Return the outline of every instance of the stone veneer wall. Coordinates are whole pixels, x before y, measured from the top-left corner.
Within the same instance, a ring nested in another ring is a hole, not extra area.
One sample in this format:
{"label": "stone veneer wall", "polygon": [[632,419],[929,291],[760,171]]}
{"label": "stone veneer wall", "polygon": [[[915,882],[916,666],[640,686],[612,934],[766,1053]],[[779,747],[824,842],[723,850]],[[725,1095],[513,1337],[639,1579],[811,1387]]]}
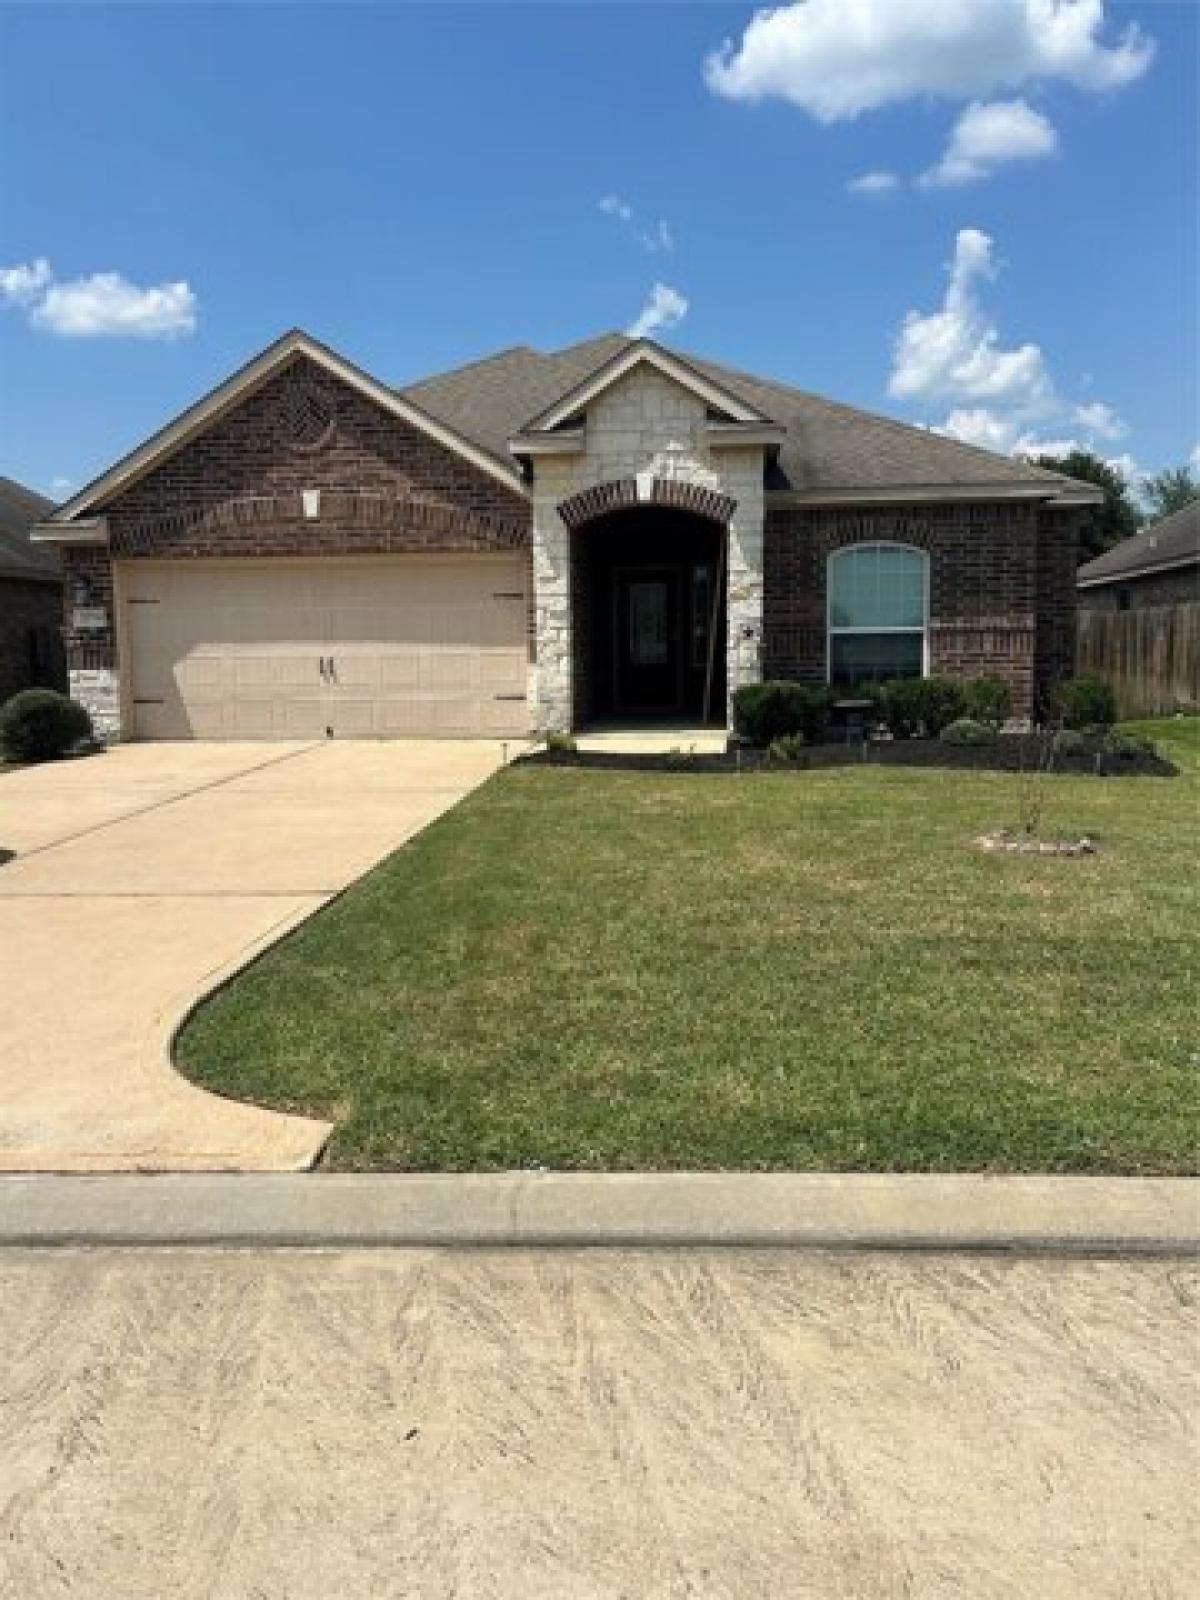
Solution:
{"label": "stone veneer wall", "polygon": [[764,675],[823,682],[826,675],[826,580],[828,556],[848,544],[879,541],[904,543],[928,551],[930,558],[930,671],[951,676],[999,676],[1011,684],[1017,716],[1034,715],[1049,684],[1071,671],[1074,631],[1074,570],[1078,514],[1039,512],[1035,504],[1006,502],[877,507],[767,508],[765,560],[767,598],[764,616]]}
{"label": "stone veneer wall", "polygon": [[761,676],[763,593],[763,452],[760,446],[712,449],[706,438],[707,408],[702,400],[650,366],[639,366],[599,396],[587,408],[585,448],[578,454],[536,457],[533,482],[533,561],[537,640],[536,721],[540,732],[567,731],[586,702],[586,694],[575,683],[577,656],[573,641],[574,619],[580,608],[572,600],[571,532],[558,514],[559,503],[590,487],[650,474],[661,480],[682,480],[728,495],[736,504],[728,526],[727,615],[727,681],[729,693]]}

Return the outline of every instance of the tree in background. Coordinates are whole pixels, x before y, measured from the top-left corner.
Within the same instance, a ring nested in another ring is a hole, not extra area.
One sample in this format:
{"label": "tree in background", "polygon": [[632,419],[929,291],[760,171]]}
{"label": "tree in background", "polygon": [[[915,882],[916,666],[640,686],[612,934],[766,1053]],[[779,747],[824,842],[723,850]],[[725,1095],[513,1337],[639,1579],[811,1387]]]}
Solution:
{"label": "tree in background", "polygon": [[1092,508],[1089,522],[1080,532],[1078,560],[1082,563],[1092,559],[1138,531],[1143,517],[1132,497],[1129,484],[1119,471],[1090,451],[1076,449],[1063,456],[1040,455],[1033,458],[1036,465],[1094,484],[1104,492],[1103,505]]}
{"label": "tree in background", "polygon": [[1200,499],[1200,481],[1188,466],[1165,470],[1146,480],[1143,493],[1150,507],[1150,520],[1156,521],[1181,509],[1195,500]]}

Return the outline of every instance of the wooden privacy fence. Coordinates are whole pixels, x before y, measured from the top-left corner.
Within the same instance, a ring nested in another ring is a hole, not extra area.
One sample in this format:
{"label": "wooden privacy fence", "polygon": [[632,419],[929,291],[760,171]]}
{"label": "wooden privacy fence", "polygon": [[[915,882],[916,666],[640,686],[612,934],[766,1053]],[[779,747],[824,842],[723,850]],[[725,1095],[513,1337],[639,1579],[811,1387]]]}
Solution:
{"label": "wooden privacy fence", "polygon": [[1124,612],[1079,611],[1077,633],[1077,671],[1099,673],[1114,684],[1120,716],[1154,715],[1200,705],[1200,603],[1189,603],[1129,610]]}

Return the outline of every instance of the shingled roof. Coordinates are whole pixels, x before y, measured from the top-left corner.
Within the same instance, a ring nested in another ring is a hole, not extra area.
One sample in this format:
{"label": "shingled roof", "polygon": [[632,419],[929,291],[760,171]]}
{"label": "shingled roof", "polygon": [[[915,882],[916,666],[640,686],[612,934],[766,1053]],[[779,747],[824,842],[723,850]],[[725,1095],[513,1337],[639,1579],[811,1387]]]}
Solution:
{"label": "shingled roof", "polygon": [[1077,584],[1084,587],[1127,578],[1135,574],[1200,562],[1200,500],[1194,500],[1181,509],[1142,528],[1139,532],[1081,566],[1077,573]]}
{"label": "shingled roof", "polygon": [[[785,438],[771,469],[767,489],[806,491],[865,491],[1045,487],[1048,493],[1081,491],[1093,498],[1094,488],[1022,460],[958,442],[923,428],[840,404],[774,381],[744,373],[690,353],[661,346],[736,397],[785,428]],[[506,453],[509,442],[527,423],[638,341],[620,333],[609,333],[549,354],[521,345],[463,367],[410,384],[399,392],[497,457]]]}
{"label": "shingled roof", "polygon": [[31,527],[54,510],[54,502],[8,478],[0,477],[0,577],[28,579],[38,581],[54,581],[60,578],[61,559],[57,551],[44,545],[30,543],[29,534]]}

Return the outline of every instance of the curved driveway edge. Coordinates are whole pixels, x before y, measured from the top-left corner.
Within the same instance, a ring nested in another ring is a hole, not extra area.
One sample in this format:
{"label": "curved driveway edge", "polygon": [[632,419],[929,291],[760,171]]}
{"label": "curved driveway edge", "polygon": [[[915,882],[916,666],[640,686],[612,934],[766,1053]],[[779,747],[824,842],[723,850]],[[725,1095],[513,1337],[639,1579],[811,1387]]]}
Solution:
{"label": "curved driveway edge", "polygon": [[170,1045],[183,1018],[206,996],[470,792],[502,764],[506,748],[496,741],[407,741],[392,743],[126,745],[86,760],[29,768],[6,775],[0,788],[0,844],[18,852],[0,871],[0,937],[5,976],[0,994],[0,1172],[295,1171],[311,1167],[329,1138],[330,1124],[221,1098],[186,1081],[171,1065]]}
{"label": "curved driveway edge", "polygon": [[837,1249],[989,1250],[1075,1254],[1193,1255],[1200,1250],[1200,1181],[1188,1179],[946,1175],[808,1174],[531,1174],[350,1174],[0,1179],[0,1245],[321,1246],[606,1246],[802,1247]]}

